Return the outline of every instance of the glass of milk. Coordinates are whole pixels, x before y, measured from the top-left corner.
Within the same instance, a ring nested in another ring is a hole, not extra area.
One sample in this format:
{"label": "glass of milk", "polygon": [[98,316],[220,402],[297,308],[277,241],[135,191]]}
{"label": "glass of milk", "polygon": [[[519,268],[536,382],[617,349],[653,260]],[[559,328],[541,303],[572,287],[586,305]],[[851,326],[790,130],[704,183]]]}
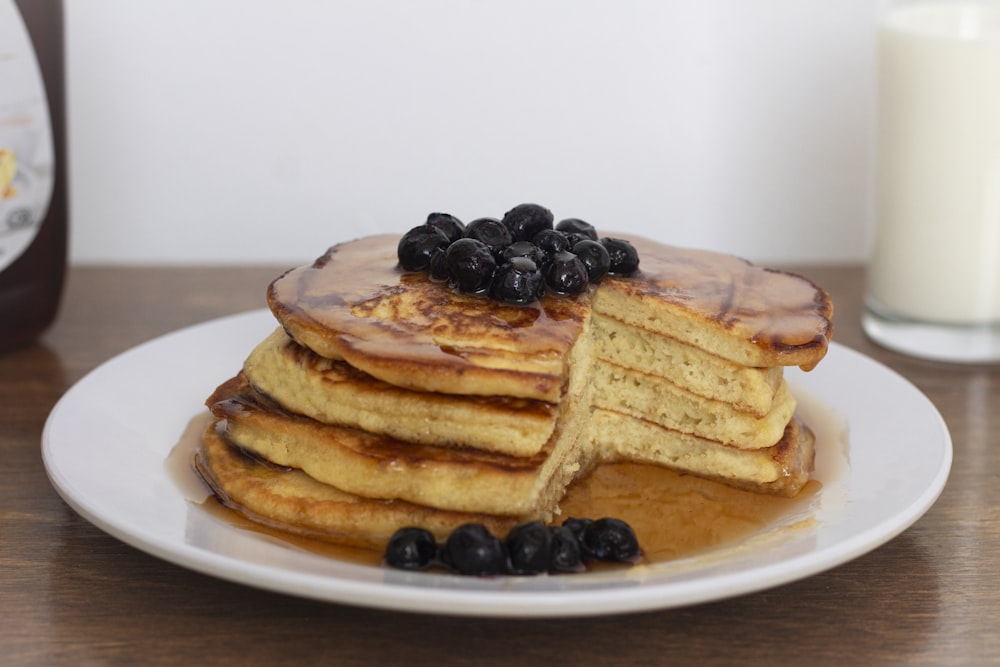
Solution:
{"label": "glass of milk", "polygon": [[877,102],[875,194],[875,226],[863,321],[864,329],[872,339],[888,348],[923,358],[966,363],[1000,361],[1000,0],[918,0],[888,4],[879,16],[877,54]]}

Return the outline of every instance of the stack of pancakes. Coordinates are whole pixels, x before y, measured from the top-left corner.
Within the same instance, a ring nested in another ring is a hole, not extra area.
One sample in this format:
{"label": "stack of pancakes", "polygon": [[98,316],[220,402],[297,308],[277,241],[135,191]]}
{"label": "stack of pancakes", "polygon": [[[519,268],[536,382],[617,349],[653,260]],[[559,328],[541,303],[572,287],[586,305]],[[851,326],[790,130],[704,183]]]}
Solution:
{"label": "stack of pancakes", "polygon": [[458,293],[438,282],[396,269],[396,237],[378,235],[333,247],[313,265],[294,269],[270,284],[267,300],[280,326],[253,350],[236,376],[221,385],[207,401],[214,419],[196,456],[196,467],[222,501],[256,520],[292,532],[356,545],[381,546],[399,526],[422,525],[442,538],[459,523],[479,520],[500,533],[526,519],[552,520],[569,483],[605,460],[649,462],[761,492],[795,495],[808,478],[813,458],[813,436],[794,416],[795,402],[782,375],[783,366],[813,367],[824,356],[831,331],[832,306],[824,291],[799,276],[762,269],[730,256],[676,248],[634,238],[642,263],[635,276],[605,278],[595,289],[577,298],[546,296],[534,305],[518,306]]}

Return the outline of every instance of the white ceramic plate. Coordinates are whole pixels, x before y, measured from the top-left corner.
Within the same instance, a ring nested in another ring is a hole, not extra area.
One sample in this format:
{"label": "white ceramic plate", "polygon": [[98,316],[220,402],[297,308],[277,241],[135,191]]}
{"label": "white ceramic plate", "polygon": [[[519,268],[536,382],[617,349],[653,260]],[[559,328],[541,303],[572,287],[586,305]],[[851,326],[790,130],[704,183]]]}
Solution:
{"label": "white ceramic plate", "polygon": [[64,500],[89,521],[116,538],[156,556],[191,569],[247,585],[326,601],[418,612],[490,616],[580,616],[674,607],[724,598],[772,587],[824,571],[880,546],[910,526],[934,503],[946,481],[952,460],[951,436],[935,407],[911,384],[879,363],[834,343],[826,359],[810,374],[791,369],[786,374],[800,402],[800,411],[817,433],[817,476],[823,487],[810,503],[738,544],[695,557],[634,568],[565,576],[475,578],[428,572],[410,573],[344,562],[296,548],[228,523],[202,508],[195,487],[185,488],[165,462],[210,390],[239,369],[247,352],[276,326],[268,311],[254,311],[190,327],[145,343],[101,365],[70,389],[52,410],[43,432],[42,453],[49,478]]}

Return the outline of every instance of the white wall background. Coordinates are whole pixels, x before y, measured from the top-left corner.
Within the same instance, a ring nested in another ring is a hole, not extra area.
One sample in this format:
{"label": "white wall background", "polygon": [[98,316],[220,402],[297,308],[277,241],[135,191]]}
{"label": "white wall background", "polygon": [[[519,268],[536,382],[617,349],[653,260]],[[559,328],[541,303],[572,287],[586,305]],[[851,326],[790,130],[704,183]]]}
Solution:
{"label": "white wall background", "polygon": [[874,0],[66,0],[73,226],[70,257],[77,263],[300,262],[312,259],[333,242],[378,231],[403,232],[434,210],[447,210],[466,220],[501,213],[523,200],[547,204],[558,217],[583,217],[604,230],[627,229],[677,244],[722,249],[762,262],[861,260],[867,251]]}

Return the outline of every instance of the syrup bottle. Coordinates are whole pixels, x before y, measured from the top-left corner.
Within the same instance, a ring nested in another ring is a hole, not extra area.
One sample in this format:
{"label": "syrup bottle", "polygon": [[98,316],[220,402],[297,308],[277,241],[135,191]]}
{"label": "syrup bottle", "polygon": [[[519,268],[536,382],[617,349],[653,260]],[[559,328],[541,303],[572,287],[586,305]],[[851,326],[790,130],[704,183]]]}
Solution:
{"label": "syrup bottle", "polygon": [[66,268],[68,215],[63,38],[63,10],[61,0],[0,0],[0,352],[34,341],[53,321],[61,299]]}

